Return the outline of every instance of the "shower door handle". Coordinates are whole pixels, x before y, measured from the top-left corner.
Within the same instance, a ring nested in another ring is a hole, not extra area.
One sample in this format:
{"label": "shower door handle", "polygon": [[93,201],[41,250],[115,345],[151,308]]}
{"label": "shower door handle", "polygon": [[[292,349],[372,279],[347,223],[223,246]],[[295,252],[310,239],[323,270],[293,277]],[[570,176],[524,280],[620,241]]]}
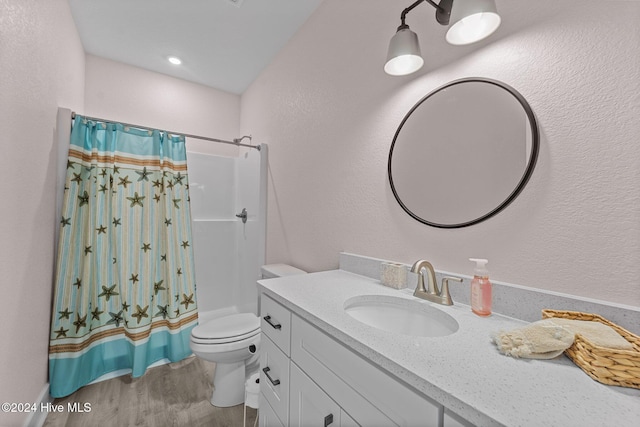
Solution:
{"label": "shower door handle", "polygon": [[242,222],[245,223],[247,222],[247,216],[248,216],[246,208],[243,208],[240,214],[236,214],[235,216],[242,219]]}

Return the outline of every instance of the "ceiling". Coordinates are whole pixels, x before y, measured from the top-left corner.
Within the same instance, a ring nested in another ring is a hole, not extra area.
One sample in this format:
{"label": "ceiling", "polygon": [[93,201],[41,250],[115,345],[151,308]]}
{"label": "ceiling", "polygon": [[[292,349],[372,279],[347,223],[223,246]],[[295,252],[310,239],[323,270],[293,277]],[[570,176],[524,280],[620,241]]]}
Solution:
{"label": "ceiling", "polygon": [[[176,77],[240,95],[271,61],[314,11],[323,0],[69,0],[73,17],[86,53]],[[168,62],[167,57],[172,55],[181,58],[183,63],[177,67]]]}

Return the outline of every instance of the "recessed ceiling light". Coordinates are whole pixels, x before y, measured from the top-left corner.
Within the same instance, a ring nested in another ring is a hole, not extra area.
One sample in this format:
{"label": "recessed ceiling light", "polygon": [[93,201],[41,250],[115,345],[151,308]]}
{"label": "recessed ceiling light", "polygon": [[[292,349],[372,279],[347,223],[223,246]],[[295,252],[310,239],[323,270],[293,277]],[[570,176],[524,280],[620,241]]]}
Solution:
{"label": "recessed ceiling light", "polygon": [[239,8],[241,7],[244,0],[226,0],[230,3]]}
{"label": "recessed ceiling light", "polygon": [[174,56],[170,56],[167,58],[169,62],[175,65],[180,65],[182,62],[183,61],[179,58]]}

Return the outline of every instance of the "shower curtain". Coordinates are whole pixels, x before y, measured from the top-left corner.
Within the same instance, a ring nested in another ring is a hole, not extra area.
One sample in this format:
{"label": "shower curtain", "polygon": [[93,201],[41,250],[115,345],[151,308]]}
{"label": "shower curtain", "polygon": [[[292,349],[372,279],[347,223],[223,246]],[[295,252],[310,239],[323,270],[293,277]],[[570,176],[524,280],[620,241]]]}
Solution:
{"label": "shower curtain", "polygon": [[98,122],[77,115],[72,130],[57,259],[49,354],[50,394],[54,397],[65,397],[103,374],[123,369],[131,369],[134,377],[141,376],[150,364],[165,358],[176,362],[190,355],[189,340],[191,330],[197,323],[197,313],[185,142],[183,136],[173,136],[157,130],[130,128],[118,123]]}

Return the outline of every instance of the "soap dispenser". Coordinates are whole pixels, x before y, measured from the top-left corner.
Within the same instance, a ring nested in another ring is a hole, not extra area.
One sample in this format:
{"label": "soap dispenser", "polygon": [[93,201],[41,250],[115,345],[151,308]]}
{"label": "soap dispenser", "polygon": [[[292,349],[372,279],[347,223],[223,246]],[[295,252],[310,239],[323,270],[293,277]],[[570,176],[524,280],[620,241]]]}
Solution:
{"label": "soap dispenser", "polygon": [[469,260],[476,263],[476,266],[474,272],[474,276],[471,282],[471,307],[473,312],[478,315],[485,317],[491,315],[492,305],[492,285],[488,278],[489,274],[486,265],[488,261],[485,259],[470,258]]}

